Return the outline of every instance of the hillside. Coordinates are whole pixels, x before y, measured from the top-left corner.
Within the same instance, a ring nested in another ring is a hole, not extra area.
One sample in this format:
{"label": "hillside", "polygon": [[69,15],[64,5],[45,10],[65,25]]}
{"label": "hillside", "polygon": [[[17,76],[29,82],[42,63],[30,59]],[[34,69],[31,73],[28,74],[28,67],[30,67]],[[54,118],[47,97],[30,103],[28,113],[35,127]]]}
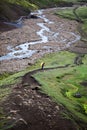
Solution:
{"label": "hillside", "polygon": [[15,3],[10,3],[6,1],[0,1],[0,21],[12,21],[17,19],[21,16],[26,15],[30,13],[30,10],[26,8],[25,8],[22,6]]}
{"label": "hillside", "polygon": [[[0,3],[1,14],[1,21],[8,21],[11,23],[17,24],[17,20],[20,16],[28,14],[35,9],[40,8],[45,8],[42,10],[36,10],[33,14],[39,17],[32,18],[28,18],[23,20],[18,20],[22,27],[12,27],[14,26],[4,24],[1,22],[0,33],[0,130],[86,130],[87,126],[87,12],[87,7],[81,6],[77,7],[79,0],[64,0],[63,2],[59,0],[46,0],[48,1],[40,0],[5,0]],[[72,6],[73,3],[76,3],[76,6],[63,8],[48,8],[46,7],[67,6]],[[45,62],[43,70],[41,67],[41,62]]]}
{"label": "hillside", "polygon": [[10,29],[13,29],[15,27],[7,25],[2,22],[13,21],[14,21],[18,19],[19,18],[21,17],[19,16],[25,16],[29,14],[30,12],[30,10],[23,7],[21,5],[15,4],[10,3],[6,1],[0,1],[0,32],[3,31]]}

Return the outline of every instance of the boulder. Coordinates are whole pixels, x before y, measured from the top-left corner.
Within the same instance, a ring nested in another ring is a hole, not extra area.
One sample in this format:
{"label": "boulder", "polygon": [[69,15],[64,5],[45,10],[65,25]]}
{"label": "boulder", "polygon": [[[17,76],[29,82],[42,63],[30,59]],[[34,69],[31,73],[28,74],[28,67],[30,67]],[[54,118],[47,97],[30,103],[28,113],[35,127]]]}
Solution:
{"label": "boulder", "polygon": [[80,93],[76,93],[75,92],[74,97],[79,98],[83,97],[82,96]]}

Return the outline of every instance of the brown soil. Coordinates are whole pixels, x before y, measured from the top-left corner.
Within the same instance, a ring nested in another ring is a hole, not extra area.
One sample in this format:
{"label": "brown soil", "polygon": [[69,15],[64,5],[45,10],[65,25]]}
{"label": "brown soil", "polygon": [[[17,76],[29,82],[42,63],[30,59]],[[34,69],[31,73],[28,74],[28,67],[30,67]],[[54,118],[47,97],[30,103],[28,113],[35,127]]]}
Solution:
{"label": "brown soil", "polygon": [[[63,113],[66,113],[67,115],[67,112],[63,106],[61,105],[56,104],[49,96],[45,94],[40,92],[40,87],[41,87],[39,83],[32,77],[32,73],[33,74],[39,71],[44,71],[42,70],[38,70],[27,74],[22,78],[22,83],[19,84],[13,88],[13,92],[12,93],[4,104],[4,109],[7,115],[6,119],[7,117],[8,122],[6,125],[6,127],[10,125],[8,124],[12,124],[13,126],[14,127],[7,129],[10,130],[15,130],[19,129],[24,130],[36,130],[34,129],[41,130],[76,130],[77,128],[77,127],[70,119],[63,116]],[[69,117],[72,118],[72,117],[73,116]]]}

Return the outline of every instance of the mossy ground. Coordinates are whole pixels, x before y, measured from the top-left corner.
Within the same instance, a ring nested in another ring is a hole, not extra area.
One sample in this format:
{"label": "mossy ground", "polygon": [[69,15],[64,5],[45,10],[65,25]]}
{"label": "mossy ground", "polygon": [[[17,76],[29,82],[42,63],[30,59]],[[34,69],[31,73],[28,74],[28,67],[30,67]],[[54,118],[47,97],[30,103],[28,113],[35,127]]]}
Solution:
{"label": "mossy ground", "polygon": [[[87,56],[85,56],[83,60],[84,62],[84,64],[79,66],[75,66],[75,65],[64,68],[60,68],[53,70],[46,71],[35,74],[34,76],[39,82],[42,86],[42,90],[50,96],[57,102],[59,102],[65,106],[70,112],[73,116],[75,118],[77,118],[77,120],[82,121],[86,123],[87,123],[87,95],[86,90],[87,92],[87,87],[82,86],[80,83],[86,81],[87,81],[87,60],[86,62]],[[72,64],[75,56],[74,54],[67,52],[60,52],[58,56],[58,53],[57,55],[55,54],[58,58],[58,62],[56,59],[56,62],[54,57],[54,63],[52,58],[52,62],[50,58],[49,66],[51,66],[51,65],[55,67],[56,64],[61,63],[61,59],[65,58],[64,59],[63,62],[64,66],[67,62],[70,64]],[[79,93],[81,94],[81,98],[77,98],[73,96],[77,93]],[[47,67],[48,66],[48,62],[47,65],[44,67]],[[48,55],[48,59],[49,61],[49,57]]]}

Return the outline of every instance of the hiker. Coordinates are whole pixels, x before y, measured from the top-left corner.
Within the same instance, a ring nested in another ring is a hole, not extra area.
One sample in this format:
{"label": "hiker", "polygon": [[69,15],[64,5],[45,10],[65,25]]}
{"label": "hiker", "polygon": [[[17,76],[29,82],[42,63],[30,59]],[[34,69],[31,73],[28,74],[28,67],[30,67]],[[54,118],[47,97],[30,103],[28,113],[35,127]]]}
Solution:
{"label": "hiker", "polygon": [[42,62],[41,64],[41,68],[43,71],[45,63],[46,62]]}

